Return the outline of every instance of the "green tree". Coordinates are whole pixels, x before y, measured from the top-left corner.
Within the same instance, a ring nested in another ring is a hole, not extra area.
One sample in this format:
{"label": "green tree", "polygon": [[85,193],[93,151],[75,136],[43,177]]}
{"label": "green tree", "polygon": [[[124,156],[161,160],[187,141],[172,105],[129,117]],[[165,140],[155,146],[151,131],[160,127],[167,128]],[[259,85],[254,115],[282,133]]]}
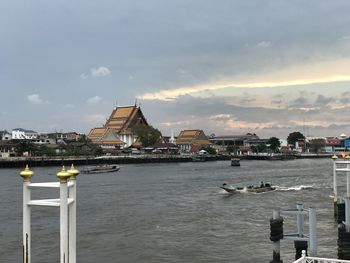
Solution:
{"label": "green tree", "polygon": [[226,147],[226,151],[229,153],[233,153],[232,152],[236,153],[238,151],[239,147],[235,145],[230,145]]}
{"label": "green tree", "polygon": [[83,143],[90,144],[92,143],[91,139],[87,138],[89,137],[84,134],[82,134],[77,141],[78,142]]}
{"label": "green tree", "polygon": [[277,151],[281,144],[279,139],[276,137],[272,137],[268,140],[267,144],[271,145],[269,147],[272,151],[277,152]]}
{"label": "green tree", "polygon": [[298,132],[293,132],[289,134],[287,138],[287,140],[288,144],[295,145],[296,142],[301,139],[305,139],[305,137],[302,133]]}
{"label": "green tree", "polygon": [[266,144],[259,144],[255,146],[251,146],[251,147],[254,153],[255,152],[259,153],[266,152],[268,151],[268,146],[267,148]]}
{"label": "green tree", "polygon": [[56,153],[55,149],[51,148],[49,148],[49,147],[45,145],[41,145],[38,149],[36,153],[39,156],[55,156],[56,154]]}
{"label": "green tree", "polygon": [[18,156],[23,156],[23,152],[24,153],[28,152],[29,155],[35,155],[36,148],[34,144],[31,141],[27,140],[21,140],[17,145],[15,150]]}
{"label": "green tree", "polygon": [[209,153],[207,154],[215,155],[217,153],[215,149],[209,146],[205,146],[207,147],[201,147],[201,150],[205,150],[205,151]]}
{"label": "green tree", "polygon": [[141,142],[144,147],[152,146],[160,140],[162,136],[161,132],[157,129],[147,125],[142,125],[138,124],[140,125],[135,125],[132,129],[133,133],[135,133],[138,138]]}

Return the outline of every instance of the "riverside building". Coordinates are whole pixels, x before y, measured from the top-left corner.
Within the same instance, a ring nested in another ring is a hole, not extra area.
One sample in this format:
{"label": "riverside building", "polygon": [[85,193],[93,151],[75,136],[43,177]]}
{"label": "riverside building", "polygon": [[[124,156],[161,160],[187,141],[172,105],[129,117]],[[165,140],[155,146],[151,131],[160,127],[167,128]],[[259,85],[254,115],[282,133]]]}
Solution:
{"label": "riverside building", "polygon": [[137,141],[137,136],[133,133],[132,128],[136,125],[144,125],[148,126],[147,121],[142,112],[140,107],[134,106],[121,106],[114,108],[109,118],[106,122],[104,126],[91,129],[88,138],[92,140],[93,143],[99,145],[103,148],[120,149],[127,148],[131,146],[136,146],[141,143]]}

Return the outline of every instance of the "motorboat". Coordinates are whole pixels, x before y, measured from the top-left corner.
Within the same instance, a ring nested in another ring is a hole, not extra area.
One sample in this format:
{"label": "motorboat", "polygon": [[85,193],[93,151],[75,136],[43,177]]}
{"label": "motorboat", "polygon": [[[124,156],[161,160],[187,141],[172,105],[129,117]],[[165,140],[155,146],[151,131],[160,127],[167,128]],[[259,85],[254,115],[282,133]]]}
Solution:
{"label": "motorboat", "polygon": [[231,158],[231,166],[240,166],[240,159],[238,158]]}
{"label": "motorboat", "polygon": [[247,192],[260,193],[262,193],[276,190],[276,187],[273,187],[270,183],[266,183],[260,182],[262,183],[258,186],[252,186],[252,185],[247,187]]}
{"label": "motorboat", "polygon": [[240,192],[241,192],[262,193],[276,190],[276,187],[273,186],[269,183],[261,183],[261,185],[257,186],[249,185],[251,186],[243,187],[234,187],[225,183],[220,187],[220,188],[224,190],[229,193]]}
{"label": "motorboat", "polygon": [[81,170],[81,173],[87,174],[102,173],[116,172],[120,170],[120,167],[118,165],[114,164],[108,165],[110,164],[103,164],[101,165],[96,166],[92,167],[90,167]]}
{"label": "motorboat", "polygon": [[233,193],[236,192],[236,188],[235,188],[231,185],[229,185],[225,183],[220,187],[220,188],[224,190],[229,193]]}

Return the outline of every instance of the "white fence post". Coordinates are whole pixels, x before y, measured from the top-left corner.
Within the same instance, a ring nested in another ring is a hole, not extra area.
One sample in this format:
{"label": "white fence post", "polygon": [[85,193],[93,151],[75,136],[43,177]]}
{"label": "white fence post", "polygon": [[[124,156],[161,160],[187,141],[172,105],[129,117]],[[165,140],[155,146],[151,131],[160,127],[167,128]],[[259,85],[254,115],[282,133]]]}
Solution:
{"label": "white fence post", "polygon": [[[72,166],[67,172],[63,167],[61,171],[56,174],[60,182],[31,183],[31,178],[34,174],[27,166],[24,170],[20,172],[20,175],[23,179],[23,263],[31,263],[31,206],[37,206],[60,207],[60,263],[76,263],[76,178],[79,173],[79,171]],[[39,187],[50,188],[60,188],[60,198],[51,199],[31,200],[31,188],[41,188]]]}
{"label": "white fence post", "polygon": [[71,169],[67,170],[70,175],[70,181],[73,185],[69,190],[69,198],[73,199],[74,200],[72,204],[70,205],[68,213],[69,215],[69,263],[76,263],[76,186],[77,182],[76,178],[79,174],[78,170],[74,168],[73,164],[72,163]]}
{"label": "white fence post", "polygon": [[29,205],[27,204],[30,202],[31,198],[31,191],[29,187],[28,187],[30,183],[31,179],[31,177],[35,174],[29,169],[28,165],[27,165],[24,170],[20,172],[20,175],[23,179],[23,263],[31,263],[31,209]]}
{"label": "white fence post", "polygon": [[57,176],[60,180],[60,261],[61,263],[65,263],[69,262],[68,259],[68,192],[67,181],[70,176],[70,175],[63,167],[61,171],[57,174]]}

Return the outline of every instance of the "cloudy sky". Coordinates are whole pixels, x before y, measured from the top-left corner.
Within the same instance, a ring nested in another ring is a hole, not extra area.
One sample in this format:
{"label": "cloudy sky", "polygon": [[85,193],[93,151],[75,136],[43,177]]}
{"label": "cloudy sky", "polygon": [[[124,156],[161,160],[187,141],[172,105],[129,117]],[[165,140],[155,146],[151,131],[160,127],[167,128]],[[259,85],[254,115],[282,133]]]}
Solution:
{"label": "cloudy sky", "polygon": [[346,0],[273,0],[175,0],[150,0],[48,1],[44,0],[28,1],[1,0],[0,5],[0,78],[1,99],[0,108],[0,130],[20,127],[44,132],[59,131],[75,131],[87,133],[92,128],[103,124],[115,105],[140,104],[148,121],[165,135],[185,129],[201,128],[208,134],[225,135],[253,132],[262,137],[276,136],[282,138],[294,131],[300,131],[306,135],[336,136],[342,133],[350,134],[350,1]]}

